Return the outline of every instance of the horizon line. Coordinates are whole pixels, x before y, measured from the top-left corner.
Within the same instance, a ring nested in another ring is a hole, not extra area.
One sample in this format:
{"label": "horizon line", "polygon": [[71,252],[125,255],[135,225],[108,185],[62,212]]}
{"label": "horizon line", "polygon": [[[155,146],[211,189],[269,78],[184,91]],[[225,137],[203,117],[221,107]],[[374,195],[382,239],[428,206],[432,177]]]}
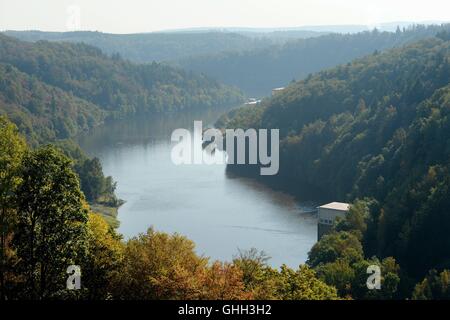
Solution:
{"label": "horizon line", "polygon": [[92,29],[66,30],[62,31],[60,30],[28,29],[1,29],[0,32],[6,32],[10,31],[19,32],[39,32],[60,33],[83,32],[94,32],[106,34],[119,35],[147,34],[156,33],[168,33],[204,31],[216,31],[214,32],[232,31],[264,32],[289,31],[330,32],[333,30],[318,30],[306,29],[309,28],[350,28],[354,27],[365,28],[369,31],[381,27],[393,26],[406,27],[417,25],[440,25],[450,23],[450,21],[434,20],[424,20],[422,21],[395,21],[381,22],[369,24],[324,24],[306,25],[292,26],[276,27],[240,26],[199,26],[175,28],[163,29],[159,29],[151,31],[143,31],[123,33],[110,32]]}

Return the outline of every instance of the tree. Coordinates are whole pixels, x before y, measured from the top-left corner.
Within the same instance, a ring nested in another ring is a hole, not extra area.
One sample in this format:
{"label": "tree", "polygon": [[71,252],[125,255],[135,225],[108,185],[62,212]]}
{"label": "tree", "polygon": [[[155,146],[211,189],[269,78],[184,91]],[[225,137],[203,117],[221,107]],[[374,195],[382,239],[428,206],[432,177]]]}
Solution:
{"label": "tree", "polygon": [[338,259],[344,259],[351,263],[363,259],[363,249],[361,243],[355,235],[349,232],[343,231],[339,232],[334,232],[323,237],[320,241],[315,244],[309,253],[308,256],[307,264],[312,267],[316,267],[318,265],[336,261]]}
{"label": "tree", "polygon": [[[393,299],[398,298],[398,289],[400,282],[400,266],[397,264],[395,259],[391,257],[384,258],[381,262],[378,258],[375,257],[357,262],[352,266],[355,273],[354,279],[351,285],[352,289],[352,297],[355,299]],[[380,267],[381,275],[381,289],[377,289],[369,290],[366,283],[368,278],[367,269],[370,265],[376,265]]]}
{"label": "tree", "polygon": [[270,258],[263,251],[259,252],[256,248],[253,248],[244,252],[240,250],[237,256],[233,260],[233,264],[239,268],[242,272],[243,281],[245,286],[245,290],[252,293],[254,299],[274,299],[274,286],[273,275],[278,272],[268,266],[267,262]]}
{"label": "tree", "polygon": [[362,200],[356,200],[350,207],[349,211],[346,215],[345,218],[340,220],[335,227],[336,231],[347,231],[351,232],[357,236],[360,242],[367,229],[367,223],[366,221],[369,216],[369,202]]}
{"label": "tree", "polygon": [[260,300],[271,300],[275,299],[290,300],[311,300],[334,299],[338,298],[335,287],[329,286],[317,277],[316,272],[305,265],[300,266],[298,270],[294,270],[284,265],[278,270],[267,265],[268,257],[262,252],[258,252],[255,248],[248,251],[239,252],[239,255],[233,261],[234,265],[238,267],[242,270],[244,286],[247,292],[251,293],[252,298]]}
{"label": "tree", "polygon": [[111,298],[111,288],[114,280],[121,271],[123,260],[123,253],[124,247],[121,241],[121,237],[108,224],[100,215],[93,213],[89,213],[87,225],[87,257],[82,263],[82,284],[87,290],[87,298],[97,300]]}
{"label": "tree", "polygon": [[26,146],[25,141],[18,133],[18,128],[3,116],[0,116],[0,300],[5,299],[5,280],[7,269],[9,265],[8,260],[12,258],[12,253],[9,247],[9,242],[11,237],[12,225],[14,221],[14,215],[15,213],[13,201],[14,193],[20,182],[19,172],[22,158],[24,154]]}
{"label": "tree", "polygon": [[65,290],[67,276],[66,271],[69,266],[81,264],[86,255],[86,233],[87,211],[83,204],[84,197],[80,189],[76,174],[72,170],[72,162],[54,147],[48,146],[26,154],[23,160],[21,176],[22,181],[17,191],[17,223],[14,230],[13,244],[19,258],[18,269],[24,277],[24,297],[32,299],[42,299],[54,297]]}
{"label": "tree", "polygon": [[299,269],[295,271],[283,265],[280,272],[277,276],[276,296],[280,299],[285,300],[333,300],[338,299],[337,293],[335,288],[326,284],[317,278],[315,271],[311,269],[306,265],[301,265]]}
{"label": "tree", "polygon": [[450,270],[444,270],[440,273],[433,269],[428,274],[423,280],[423,281],[417,284],[415,288],[413,293],[412,298],[418,300],[450,300]]}
{"label": "tree", "polygon": [[339,295],[345,297],[345,296],[352,297],[352,284],[354,280],[355,276],[355,271],[350,263],[344,259],[340,258],[335,261],[318,266],[315,270],[319,278],[327,284],[335,287],[338,291]]}
{"label": "tree", "polygon": [[196,299],[232,300],[242,300],[251,298],[252,296],[250,292],[246,292],[241,269],[235,265],[230,263],[223,263],[216,260],[210,267],[206,268],[204,273],[200,274],[200,278],[201,294]]}
{"label": "tree", "polygon": [[170,235],[165,233],[155,231],[150,227],[147,232],[129,240],[126,244],[124,252],[124,266],[122,271],[115,280],[113,288],[113,295],[120,299],[146,300],[161,299],[194,299],[201,294],[201,284],[199,279],[196,275],[204,272],[207,265],[207,259],[196,255],[193,242],[184,237],[177,234]]}
{"label": "tree", "polygon": [[86,197],[88,201],[95,202],[103,192],[105,183],[101,164],[99,158],[94,158],[91,160],[85,160],[80,169],[80,178],[83,190]]}

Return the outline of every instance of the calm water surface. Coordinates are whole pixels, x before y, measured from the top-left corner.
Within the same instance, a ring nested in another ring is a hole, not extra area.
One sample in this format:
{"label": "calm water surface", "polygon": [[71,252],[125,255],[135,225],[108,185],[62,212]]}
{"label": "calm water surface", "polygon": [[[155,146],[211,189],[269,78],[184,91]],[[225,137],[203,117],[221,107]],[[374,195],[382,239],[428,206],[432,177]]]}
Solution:
{"label": "calm water surface", "polygon": [[175,128],[185,128],[193,131],[193,120],[203,120],[204,128],[215,121],[217,114],[212,113],[199,115],[167,116],[155,118],[151,120],[139,119],[116,122],[96,129],[80,139],[80,144],[88,153],[101,159],[105,175],[111,175],[118,183],[117,196],[127,202],[119,209],[120,231],[126,238],[132,237],[152,226],[157,230],[185,235],[196,243],[197,252],[215,259],[230,260],[238,253],[238,249],[245,250],[253,247],[265,251],[271,258],[268,262],[275,267],[284,263],[294,268],[306,260],[308,251],[315,242],[317,229],[315,217],[306,211],[311,209],[310,205],[298,203],[292,197],[272,190],[248,179],[230,177],[225,174],[225,165],[174,165],[170,157],[172,144],[169,137]]}

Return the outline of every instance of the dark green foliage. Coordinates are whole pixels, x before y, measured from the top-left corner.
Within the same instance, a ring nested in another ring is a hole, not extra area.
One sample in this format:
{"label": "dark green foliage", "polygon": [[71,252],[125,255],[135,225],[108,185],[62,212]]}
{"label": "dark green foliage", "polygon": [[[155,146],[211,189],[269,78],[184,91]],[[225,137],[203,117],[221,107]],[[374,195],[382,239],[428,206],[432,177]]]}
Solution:
{"label": "dark green foliage", "polygon": [[366,233],[367,229],[367,221],[370,213],[369,210],[370,210],[369,205],[372,204],[369,200],[364,201],[356,200],[351,206],[348,213],[347,212],[346,218],[338,221],[337,222],[335,227],[336,231],[345,231],[353,233],[360,241]]}
{"label": "dark green foliage", "polygon": [[11,65],[0,63],[0,114],[4,113],[18,126],[20,131],[26,135],[28,140],[32,145],[72,137],[79,133],[102,123],[106,115],[99,107],[85,100],[78,98],[67,92],[38,80],[35,76],[27,75]]}
{"label": "dark green foliage", "polygon": [[350,263],[363,259],[363,248],[357,237],[350,233],[341,231],[343,232],[337,232],[326,235],[318,242],[312,248],[308,255],[308,265],[315,267],[319,265],[334,262],[339,259],[347,261]]}
{"label": "dark green foliage", "polygon": [[[205,76],[197,75],[157,63],[139,65],[120,59],[108,57],[98,49],[84,44],[58,43],[43,41],[33,43],[23,42],[0,34],[0,62],[12,65],[37,80],[70,93],[77,97],[96,105],[103,110],[107,111],[110,116],[119,117],[136,113],[172,112],[186,110],[225,107],[237,104],[242,101],[242,95],[236,89],[225,86]],[[60,126],[60,130],[63,134],[70,131],[70,126]],[[38,102],[31,106],[31,110],[38,110],[42,105]]]}
{"label": "dark green foliage", "polygon": [[423,281],[417,284],[414,290],[412,298],[418,300],[450,300],[450,270],[445,270],[439,273],[435,270],[430,270],[430,271]]}
{"label": "dark green foliage", "polygon": [[98,49],[84,44],[54,43],[47,42],[27,43],[0,34],[0,114],[6,114],[26,136],[32,146],[50,143],[56,143],[62,146],[68,155],[75,159],[75,169],[80,177],[81,187],[88,201],[92,203],[97,202],[110,207],[117,207],[120,202],[114,195],[115,185],[111,178],[103,176],[101,165],[98,159],[89,159],[79,150],[67,141],[82,132],[101,124],[108,118],[131,116],[136,113],[149,115],[153,113],[198,110],[231,106],[242,102],[242,95],[237,90],[220,84],[204,76],[196,75],[156,63],[141,65],[132,64],[117,57],[109,58]]}
{"label": "dark green foliage", "polygon": [[[410,290],[405,294],[399,290],[400,284],[400,267],[394,258],[388,257],[381,261],[376,257],[368,258],[361,242],[362,238],[367,234],[367,227],[370,211],[377,204],[372,200],[357,200],[352,206],[344,219],[338,220],[333,227],[330,234],[323,236],[311,249],[307,263],[315,269],[319,278],[329,285],[336,287],[340,296],[356,299],[391,299],[409,296]],[[369,267],[377,266],[381,269],[380,280],[381,288],[368,290],[367,284]]]}
{"label": "dark green foliage", "polygon": [[[279,128],[281,137],[280,170],[277,176],[263,180],[301,196],[308,191],[321,201],[352,201],[358,198],[370,197],[375,200],[365,211],[366,221],[363,225],[359,218],[349,225],[341,224],[338,229],[347,230],[357,221],[366,256],[395,257],[405,271],[416,280],[423,277],[430,268],[442,269],[450,266],[450,182],[449,178],[450,162],[450,42],[437,38],[431,38],[398,49],[372,55],[360,60],[322,72],[295,83],[273,98],[262,103],[258,110],[235,111],[231,119],[224,119],[224,127],[245,127],[249,124],[259,128]],[[227,170],[236,171],[232,165]]]}
{"label": "dark green foliage", "polygon": [[91,203],[99,203],[107,205],[107,206],[116,207],[120,204],[120,200],[118,200],[114,193],[116,186],[116,184],[110,176],[106,177],[104,175],[101,163],[98,158],[89,158],[79,146],[74,142],[70,140],[62,140],[55,143],[55,144],[63,153],[74,161],[74,170],[78,175],[80,182],[80,186],[87,200]]}
{"label": "dark green foliage", "polygon": [[95,158],[86,160],[80,168],[80,180],[82,181],[84,193],[88,201],[95,201],[99,198],[101,194],[105,192],[105,179],[103,175],[101,164],[98,158]]}
{"label": "dark green foliage", "polygon": [[14,229],[13,247],[17,250],[18,262],[17,267],[22,273],[24,278],[22,294],[24,298],[40,299],[45,298],[50,298],[59,291],[65,289],[66,270],[69,265],[80,264],[84,258],[85,236],[85,225],[87,221],[87,211],[83,206],[83,198],[76,175],[72,170],[71,161],[53,147],[46,147],[30,152],[24,157],[21,177],[22,182],[17,191],[17,222]]}

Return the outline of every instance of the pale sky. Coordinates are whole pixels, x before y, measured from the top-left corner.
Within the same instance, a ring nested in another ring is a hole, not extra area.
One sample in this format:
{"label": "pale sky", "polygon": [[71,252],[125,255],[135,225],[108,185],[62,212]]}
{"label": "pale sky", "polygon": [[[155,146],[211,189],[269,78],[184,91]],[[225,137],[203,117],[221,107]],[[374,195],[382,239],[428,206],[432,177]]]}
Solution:
{"label": "pale sky", "polygon": [[123,33],[146,32],[170,29],[201,27],[295,27],[309,25],[331,25],[354,24],[373,26],[385,22],[412,21],[417,22],[434,20],[443,21],[450,21],[450,0],[346,0],[342,1],[332,0],[125,0],[0,0],[0,30],[41,30],[50,31],[91,30],[114,33]]}

